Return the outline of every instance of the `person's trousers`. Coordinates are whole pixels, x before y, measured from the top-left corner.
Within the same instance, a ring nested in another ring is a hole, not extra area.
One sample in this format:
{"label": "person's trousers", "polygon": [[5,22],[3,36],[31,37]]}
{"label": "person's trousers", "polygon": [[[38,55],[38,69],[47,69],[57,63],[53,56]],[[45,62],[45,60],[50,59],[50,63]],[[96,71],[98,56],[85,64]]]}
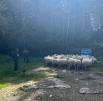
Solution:
{"label": "person's trousers", "polygon": [[29,60],[28,55],[24,55],[24,62],[29,62]]}
{"label": "person's trousers", "polygon": [[18,69],[18,60],[14,60],[14,71],[17,71]]}

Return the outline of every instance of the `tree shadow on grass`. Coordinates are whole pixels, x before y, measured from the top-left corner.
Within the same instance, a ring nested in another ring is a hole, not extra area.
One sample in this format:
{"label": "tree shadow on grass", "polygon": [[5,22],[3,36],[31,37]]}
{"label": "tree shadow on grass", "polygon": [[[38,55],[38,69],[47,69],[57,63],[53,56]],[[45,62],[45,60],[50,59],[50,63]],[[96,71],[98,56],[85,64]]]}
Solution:
{"label": "tree shadow on grass", "polygon": [[[41,79],[41,78],[45,78],[46,76],[46,74],[45,73],[36,71],[32,73],[27,74],[25,69],[21,70],[23,71],[15,71],[17,72],[13,71],[7,71],[3,72],[3,74],[0,78],[0,83],[6,84],[7,83],[13,84],[17,84],[30,81],[30,80],[37,81]],[[5,74],[5,78],[4,76]],[[2,73],[1,72],[1,74],[2,74]]]}
{"label": "tree shadow on grass", "polygon": [[[1,85],[5,84],[9,84],[7,83],[14,84],[18,84],[27,82],[31,80],[34,81],[38,81],[40,79],[45,77],[46,76],[45,73],[36,71],[28,74],[25,72],[30,71],[32,71],[37,68],[43,65],[43,58],[32,58],[30,62],[28,63],[24,63],[22,58],[21,60],[20,58],[19,63],[19,70],[17,71],[13,71],[13,64],[14,66],[13,62],[10,62],[2,65],[1,63],[0,66],[1,67],[0,74],[0,84],[3,84]],[[4,86],[0,87],[1,88]]]}

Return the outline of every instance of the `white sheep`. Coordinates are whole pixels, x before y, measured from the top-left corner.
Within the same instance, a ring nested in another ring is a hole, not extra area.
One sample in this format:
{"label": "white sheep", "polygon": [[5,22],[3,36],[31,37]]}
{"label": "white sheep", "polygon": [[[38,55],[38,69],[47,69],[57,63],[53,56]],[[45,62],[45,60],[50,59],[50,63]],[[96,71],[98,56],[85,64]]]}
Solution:
{"label": "white sheep", "polygon": [[79,67],[81,67],[82,63],[81,59],[75,59],[75,70],[78,70]]}
{"label": "white sheep", "polygon": [[82,69],[83,71],[83,67],[86,71],[87,67],[91,67],[92,65],[92,58],[88,59],[90,58],[84,58],[82,61]]}
{"label": "white sheep", "polygon": [[58,64],[61,69],[62,66],[67,67],[68,64],[68,60],[65,58],[61,58],[63,59],[59,59]]}
{"label": "white sheep", "polygon": [[50,56],[46,56],[45,58],[44,56],[44,65],[47,66],[50,64],[52,64],[52,59],[54,58]]}
{"label": "white sheep", "polygon": [[73,58],[69,58],[68,62],[68,66],[69,70],[72,66],[75,66],[75,59]]}
{"label": "white sheep", "polygon": [[66,68],[66,65],[69,69],[74,66],[76,71],[77,70],[78,70],[79,67],[82,67],[82,69],[85,68],[85,71],[87,67],[91,67],[93,64],[93,66],[97,63],[97,59],[93,56],[85,55],[81,55],[75,54],[77,55],[69,54],[65,55],[61,54],[62,55],[55,54],[51,56],[49,55],[45,57],[44,56],[44,61],[46,66],[50,64],[50,65],[54,67],[55,66],[61,67],[65,66]]}
{"label": "white sheep", "polygon": [[58,67],[58,63],[59,59],[57,58],[53,58],[52,61],[52,67],[55,67],[57,65]]}
{"label": "white sheep", "polygon": [[93,65],[94,67],[96,63],[97,65],[97,59],[93,56],[91,57],[93,61]]}

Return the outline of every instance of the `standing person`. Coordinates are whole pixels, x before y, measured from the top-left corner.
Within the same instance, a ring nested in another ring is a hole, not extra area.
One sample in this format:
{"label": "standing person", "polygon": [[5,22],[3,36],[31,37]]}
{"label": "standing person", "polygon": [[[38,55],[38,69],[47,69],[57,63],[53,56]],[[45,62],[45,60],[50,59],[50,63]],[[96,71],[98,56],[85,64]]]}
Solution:
{"label": "standing person", "polygon": [[14,71],[17,71],[18,69],[18,61],[19,53],[19,49],[17,48],[16,47],[15,51],[11,52],[13,53],[11,54],[14,62]]}
{"label": "standing person", "polygon": [[29,62],[28,50],[26,49],[23,50],[24,58],[24,62],[28,62],[27,63]]}

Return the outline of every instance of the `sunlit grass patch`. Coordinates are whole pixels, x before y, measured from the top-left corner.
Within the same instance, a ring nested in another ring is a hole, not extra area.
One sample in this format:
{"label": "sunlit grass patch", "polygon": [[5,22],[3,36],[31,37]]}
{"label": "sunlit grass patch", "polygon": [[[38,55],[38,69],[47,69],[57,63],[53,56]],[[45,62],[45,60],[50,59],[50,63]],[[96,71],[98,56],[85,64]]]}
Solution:
{"label": "sunlit grass patch", "polygon": [[49,68],[39,67],[37,68],[33,68],[32,70],[28,70],[26,73],[26,74],[30,74],[36,72],[40,72],[50,70]]}
{"label": "sunlit grass patch", "polygon": [[0,83],[0,89],[11,85],[10,83]]}
{"label": "sunlit grass patch", "polygon": [[54,76],[58,74],[53,70],[49,68],[46,68],[41,66],[41,67],[31,70],[26,72],[26,74],[32,74],[36,72],[40,74],[40,73],[44,73],[46,77],[47,76]]}
{"label": "sunlit grass patch", "polygon": [[37,71],[43,71],[50,70],[50,68],[40,67],[34,70]]}

